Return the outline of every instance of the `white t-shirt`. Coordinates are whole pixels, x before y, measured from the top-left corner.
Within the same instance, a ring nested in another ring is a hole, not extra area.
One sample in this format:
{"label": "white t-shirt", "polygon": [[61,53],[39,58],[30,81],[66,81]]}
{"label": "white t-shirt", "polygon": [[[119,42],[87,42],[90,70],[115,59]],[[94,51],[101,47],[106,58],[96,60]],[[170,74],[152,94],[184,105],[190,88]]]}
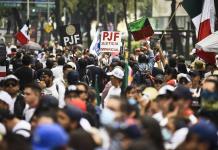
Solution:
{"label": "white t-shirt", "polygon": [[64,85],[55,80],[53,83],[54,84],[50,87],[46,87],[48,88],[43,89],[42,93],[46,95],[51,95],[58,99],[59,103],[59,107],[62,108],[65,106],[64,96],[65,92],[65,88]]}
{"label": "white t-shirt", "polygon": [[63,78],[63,66],[61,66],[59,65],[51,69],[52,73],[53,71],[53,75],[55,79],[58,78]]}
{"label": "white t-shirt", "polygon": [[104,106],[106,106],[109,98],[112,96],[120,96],[121,92],[121,88],[120,87],[116,88],[117,87],[112,86],[109,90],[107,95],[104,100]]}
{"label": "white t-shirt", "polygon": [[25,116],[25,120],[29,122],[31,119],[36,109],[34,108],[30,108],[30,107],[27,103],[23,112],[24,116]]}

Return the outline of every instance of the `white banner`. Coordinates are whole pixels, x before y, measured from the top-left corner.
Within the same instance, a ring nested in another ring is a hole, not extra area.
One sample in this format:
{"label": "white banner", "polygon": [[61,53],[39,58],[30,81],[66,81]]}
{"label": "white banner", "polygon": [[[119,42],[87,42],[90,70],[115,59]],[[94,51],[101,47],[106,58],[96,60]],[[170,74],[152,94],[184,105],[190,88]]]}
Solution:
{"label": "white banner", "polygon": [[107,31],[103,31],[101,32],[101,36],[100,51],[103,52],[119,52],[120,50],[121,45],[122,47],[121,36],[121,32],[115,32]]}

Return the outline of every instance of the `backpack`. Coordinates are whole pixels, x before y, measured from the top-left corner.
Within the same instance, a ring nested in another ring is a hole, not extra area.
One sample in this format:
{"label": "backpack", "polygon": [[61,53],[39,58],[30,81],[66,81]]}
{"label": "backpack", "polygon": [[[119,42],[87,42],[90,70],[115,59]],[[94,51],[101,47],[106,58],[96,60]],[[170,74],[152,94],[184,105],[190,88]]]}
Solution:
{"label": "backpack", "polygon": [[83,75],[82,81],[86,83],[88,86],[92,86],[93,84],[93,80],[91,72],[89,68],[87,67],[86,66],[86,71],[84,77]]}

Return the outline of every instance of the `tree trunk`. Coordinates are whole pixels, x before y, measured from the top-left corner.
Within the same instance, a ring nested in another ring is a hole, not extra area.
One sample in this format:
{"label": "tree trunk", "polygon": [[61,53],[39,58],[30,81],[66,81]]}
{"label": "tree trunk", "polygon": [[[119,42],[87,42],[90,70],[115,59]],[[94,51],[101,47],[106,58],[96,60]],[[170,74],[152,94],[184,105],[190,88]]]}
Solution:
{"label": "tree trunk", "polygon": [[172,0],[171,8],[172,12],[171,11],[171,15],[170,19],[173,16],[172,20],[171,25],[173,32],[172,30],[173,44],[173,52],[179,54],[179,55],[183,54],[183,49],[181,39],[180,32],[179,34],[178,27],[176,21],[176,15],[175,17],[174,13],[176,10],[176,0]]}
{"label": "tree trunk", "polygon": [[128,0],[124,0],[122,1],[123,3],[124,17],[126,26],[128,31],[128,51],[131,52],[131,34],[128,29],[127,15],[127,6]]}
{"label": "tree trunk", "polygon": [[54,33],[55,40],[58,40],[59,33],[61,24],[60,9],[60,0],[55,0],[55,7],[56,5],[55,10],[55,19],[57,26],[56,31]]}

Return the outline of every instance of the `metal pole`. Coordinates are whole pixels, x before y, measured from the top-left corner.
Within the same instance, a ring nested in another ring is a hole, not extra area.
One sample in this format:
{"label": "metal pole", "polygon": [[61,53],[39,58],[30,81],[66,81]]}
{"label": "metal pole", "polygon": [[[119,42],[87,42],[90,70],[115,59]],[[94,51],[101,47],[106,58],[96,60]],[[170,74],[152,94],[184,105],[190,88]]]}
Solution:
{"label": "metal pole", "polygon": [[47,7],[47,20],[49,21],[50,10],[49,7],[50,7],[49,4],[49,0],[48,0]]}
{"label": "metal pole", "polygon": [[27,21],[29,18],[30,11],[29,13],[30,9],[29,4],[29,0],[27,0]]}
{"label": "metal pole", "polygon": [[66,7],[64,7],[64,25],[66,25]]}
{"label": "metal pole", "polygon": [[97,27],[100,21],[99,10],[99,0],[97,0],[97,5],[96,9],[97,17]]}
{"label": "metal pole", "polygon": [[137,20],[137,0],[134,0],[134,9],[135,21]]}

